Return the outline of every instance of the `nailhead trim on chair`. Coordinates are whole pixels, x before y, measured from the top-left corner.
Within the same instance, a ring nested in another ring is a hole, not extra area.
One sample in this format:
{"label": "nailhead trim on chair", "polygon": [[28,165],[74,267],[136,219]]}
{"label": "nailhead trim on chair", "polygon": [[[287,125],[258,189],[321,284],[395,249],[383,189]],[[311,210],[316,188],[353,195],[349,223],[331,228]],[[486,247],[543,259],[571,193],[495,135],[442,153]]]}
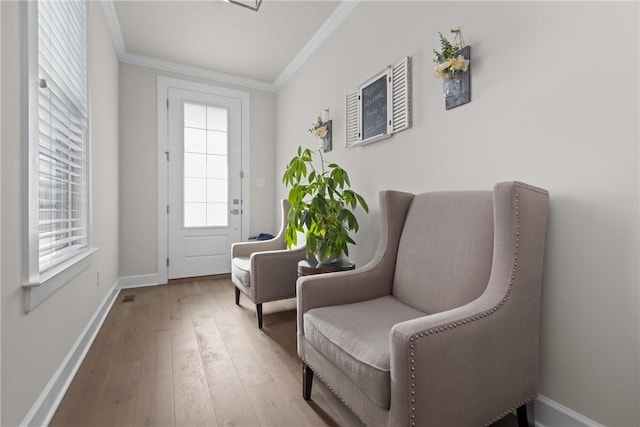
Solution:
{"label": "nailhead trim on chair", "polygon": [[537,394],[521,402],[517,405],[509,410],[504,412],[500,415],[494,418],[489,422],[484,425],[484,427],[487,427],[508,415],[521,406],[531,401],[536,398]]}
{"label": "nailhead trim on chair", "polygon": [[[520,236],[519,225],[519,188],[525,189],[547,195],[548,191],[519,182],[514,182],[514,189],[513,200],[515,207],[515,253],[512,268],[512,273],[507,291],[505,297],[494,307],[484,312],[447,325],[421,332],[416,334],[410,338],[410,349],[411,393],[411,426],[416,427],[415,414],[416,410],[415,371],[415,341],[422,338],[452,329],[463,326],[471,322],[482,319],[498,311],[504,304],[510,296],[516,273],[517,272]],[[342,397],[332,387],[325,379],[314,371],[314,375],[318,377],[365,425],[366,423]],[[535,394],[507,411],[494,418],[484,426],[486,427],[494,423],[498,420],[506,416],[521,406],[536,398],[537,394]],[[302,361],[313,369],[303,357]]]}
{"label": "nailhead trim on chair", "polygon": [[[412,426],[416,427],[415,414],[416,410],[415,403],[415,383],[413,382],[415,378],[415,361],[414,357],[415,341],[422,338],[456,328],[484,318],[494,313],[501,308],[510,296],[518,265],[519,244],[520,240],[519,211],[519,188],[534,191],[543,194],[549,194],[544,190],[519,182],[515,182],[514,187],[513,200],[515,208],[514,212],[515,220],[515,253],[512,268],[512,273],[506,294],[502,300],[494,307],[484,312],[453,323],[416,334],[410,338],[410,347],[412,351],[410,352],[411,376],[411,412]],[[505,416],[518,407],[535,398],[535,395],[520,404],[490,421],[486,426],[490,425],[499,419]]]}

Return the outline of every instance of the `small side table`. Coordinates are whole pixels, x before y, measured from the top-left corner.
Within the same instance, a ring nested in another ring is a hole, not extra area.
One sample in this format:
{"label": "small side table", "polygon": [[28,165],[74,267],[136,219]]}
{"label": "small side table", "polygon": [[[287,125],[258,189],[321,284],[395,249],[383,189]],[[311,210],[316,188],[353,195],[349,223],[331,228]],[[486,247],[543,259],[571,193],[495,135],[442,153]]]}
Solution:
{"label": "small side table", "polygon": [[355,264],[349,261],[343,260],[338,261],[334,263],[328,264],[322,264],[318,263],[314,260],[310,260],[306,259],[298,262],[298,277],[318,274],[351,270],[355,269]]}

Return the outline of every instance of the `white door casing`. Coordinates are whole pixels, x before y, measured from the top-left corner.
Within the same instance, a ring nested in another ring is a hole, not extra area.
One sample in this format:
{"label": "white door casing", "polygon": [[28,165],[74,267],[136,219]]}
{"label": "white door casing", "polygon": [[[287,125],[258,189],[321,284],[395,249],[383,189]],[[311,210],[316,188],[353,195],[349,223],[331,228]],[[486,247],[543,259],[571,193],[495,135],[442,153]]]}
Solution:
{"label": "white door casing", "polygon": [[[249,95],[245,93],[181,80],[158,77],[158,178],[158,269],[159,283],[166,283],[167,279],[226,273],[230,272],[230,247],[233,242],[248,238],[248,175],[243,166],[248,164]],[[228,141],[223,141],[225,132],[216,125],[216,116],[219,123],[228,124]],[[223,181],[228,178],[228,193]],[[207,136],[200,138],[193,138],[193,134]],[[208,200],[199,199],[204,192]]]}

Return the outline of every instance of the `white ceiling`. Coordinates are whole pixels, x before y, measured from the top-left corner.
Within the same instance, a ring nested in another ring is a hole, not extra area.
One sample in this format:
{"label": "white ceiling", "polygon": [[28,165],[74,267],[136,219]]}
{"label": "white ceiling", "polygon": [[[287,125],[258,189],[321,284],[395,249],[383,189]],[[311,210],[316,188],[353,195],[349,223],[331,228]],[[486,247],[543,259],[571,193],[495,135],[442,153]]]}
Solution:
{"label": "white ceiling", "polygon": [[251,81],[272,85],[290,69],[313,44],[317,45],[321,37],[326,37],[354,6],[346,4],[352,2],[304,0],[263,0],[258,12],[219,0],[195,1],[130,1],[116,0],[111,3],[112,34],[119,27],[121,39],[119,49],[125,51],[118,54],[123,58],[144,58],[148,62],[182,65]]}

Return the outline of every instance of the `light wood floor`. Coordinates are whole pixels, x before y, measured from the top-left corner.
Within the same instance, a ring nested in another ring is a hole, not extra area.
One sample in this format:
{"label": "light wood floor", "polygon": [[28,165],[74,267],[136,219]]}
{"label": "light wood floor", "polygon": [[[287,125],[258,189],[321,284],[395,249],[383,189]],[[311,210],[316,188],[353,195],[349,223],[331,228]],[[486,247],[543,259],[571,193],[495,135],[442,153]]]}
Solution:
{"label": "light wood floor", "polygon": [[[314,381],[312,400],[306,403],[301,396],[301,364],[296,352],[295,300],[264,304],[264,329],[258,331],[254,305],[242,295],[240,308],[234,304],[234,294],[230,279],[222,278],[177,281],[164,286],[123,290],[119,296],[49,426],[335,426],[361,426],[359,420],[318,380]],[[513,426],[515,419],[507,419],[500,422],[501,427]],[[123,302],[124,297],[135,295],[133,302]]]}

